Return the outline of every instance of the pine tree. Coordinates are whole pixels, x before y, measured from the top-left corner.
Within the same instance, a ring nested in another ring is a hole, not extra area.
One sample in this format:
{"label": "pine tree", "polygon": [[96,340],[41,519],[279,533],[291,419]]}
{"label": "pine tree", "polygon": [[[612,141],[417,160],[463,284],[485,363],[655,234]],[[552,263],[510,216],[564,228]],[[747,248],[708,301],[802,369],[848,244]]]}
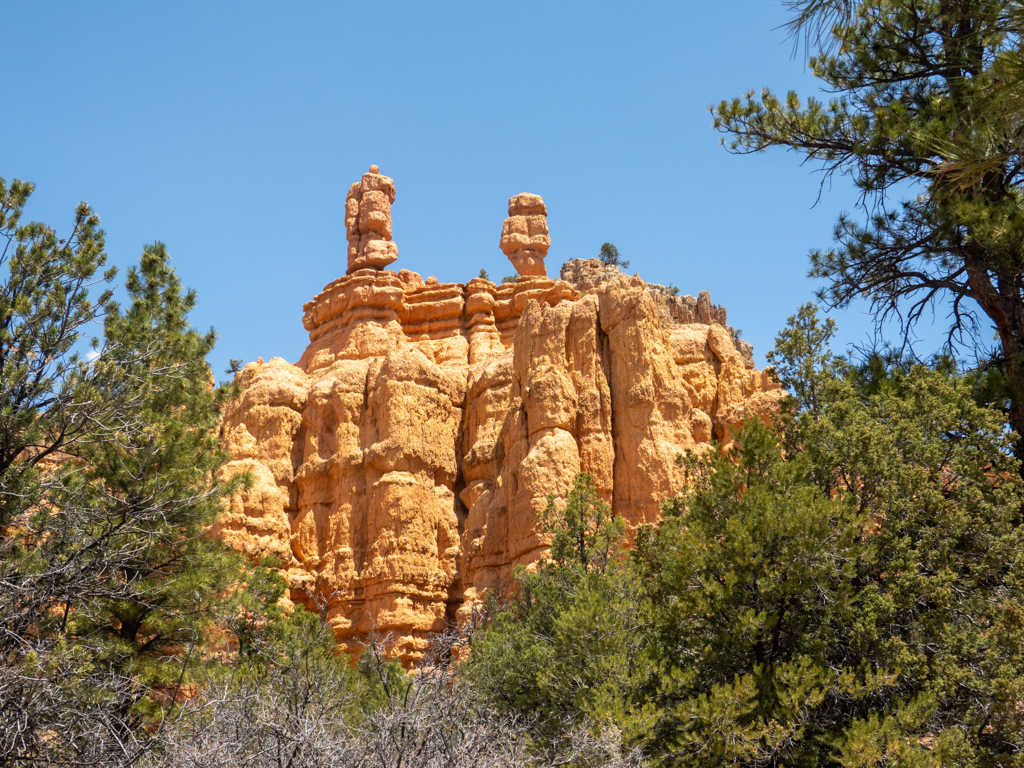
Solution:
{"label": "pine tree", "polygon": [[[116,572],[117,587],[101,599],[82,604],[68,626],[70,636],[106,639],[109,663],[125,670],[143,688],[170,691],[188,681],[187,666],[199,658],[204,629],[213,619],[225,615],[226,589],[243,579],[239,558],[203,534],[218,514],[220,498],[231,490],[213,480],[224,459],[214,433],[218,418],[218,397],[206,359],[216,340],[212,331],[202,335],[190,327],[186,318],[197,302],[194,291],[183,292],[162,243],[146,247],[138,267],[128,270],[126,286],[131,302],[125,312],[111,311],[106,318],[105,340],[120,353],[113,364],[125,369],[138,388],[138,401],[131,415],[142,428],[126,433],[121,439],[94,441],[83,452],[82,494],[100,515],[127,521],[107,543],[123,555]],[[107,365],[101,356],[94,365]]]}
{"label": "pine tree", "polygon": [[613,244],[605,242],[601,247],[598,257],[602,263],[607,266],[616,266],[623,270],[627,269],[631,263],[627,260],[620,259],[618,249]]}
{"label": "pine tree", "polygon": [[53,462],[57,454],[74,455],[80,441],[93,435],[119,405],[117,381],[106,377],[111,373],[86,366],[75,352],[75,346],[91,323],[103,318],[113,303],[110,289],[90,300],[89,289],[113,279],[115,269],[98,276],[97,272],[105,265],[104,238],[98,218],[84,201],[77,207],[71,234],[59,239],[54,229],[37,222],[21,224],[22,211],[35,186],[16,179],[9,185],[0,177],[0,237],[4,241],[0,263],[5,279],[0,287],[0,423],[0,527],[38,502],[39,465]]}
{"label": "pine tree", "polygon": [[[1024,19],[1017,3],[1006,0],[793,0],[793,30],[809,32],[808,41],[820,49],[810,60],[811,69],[834,97],[828,103],[812,98],[803,104],[794,92],[781,99],[770,92],[722,103],[713,110],[716,127],[732,136],[728,148],[741,154],[778,146],[798,150],[821,165],[826,179],[836,172],[852,176],[866,211],[863,223],[844,213],[835,228],[836,248],[812,253],[811,275],[828,281],[820,296],[829,306],[842,307],[859,298],[869,299],[879,322],[898,320],[908,340],[914,326],[942,301],[949,318],[947,339],[952,348],[965,345],[985,358],[990,322],[998,334],[998,348],[990,351],[1006,378],[1010,426],[1024,438],[1024,212],[1021,205],[1020,92],[1024,61],[1019,45]],[[1024,442],[1018,442],[1017,454],[1024,459]]]}
{"label": "pine tree", "polygon": [[[5,524],[0,536],[0,765],[49,764],[131,764],[150,740],[146,729],[159,702],[172,700],[201,656],[205,625],[220,612],[234,613],[224,596],[242,579],[241,562],[204,536],[221,496],[232,488],[217,484],[214,474],[222,459],[212,436],[218,400],[204,359],[215,339],[191,330],[185,317],[195,304],[195,294],[183,292],[161,245],[147,248],[137,269],[130,270],[125,284],[132,302],[123,312],[105,290],[93,304],[87,295],[105,258],[98,220],[85,203],[78,207],[74,233],[65,243],[46,225],[17,223],[32,186],[16,182],[2,195],[9,278],[0,291],[0,363],[4,374],[0,416],[0,506]],[[103,341],[95,340],[92,361],[75,354],[87,322],[104,320]]]}

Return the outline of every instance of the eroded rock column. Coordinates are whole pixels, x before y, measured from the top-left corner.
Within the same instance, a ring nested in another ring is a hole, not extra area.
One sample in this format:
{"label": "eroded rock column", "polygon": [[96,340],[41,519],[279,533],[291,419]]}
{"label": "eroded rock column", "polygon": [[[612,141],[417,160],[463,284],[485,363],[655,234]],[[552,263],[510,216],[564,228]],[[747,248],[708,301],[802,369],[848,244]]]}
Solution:
{"label": "eroded rock column", "polygon": [[631,527],[656,522],[660,515],[660,503],[678,491],[682,476],[675,463],[677,454],[696,445],[691,430],[690,390],[675,362],[654,302],[645,289],[642,279],[619,277],[602,284],[598,289],[601,331],[607,337],[610,382],[613,399],[612,417],[615,458],[613,508]]}
{"label": "eroded rock column", "polygon": [[369,542],[355,587],[355,595],[362,598],[360,630],[364,635],[374,631],[387,635],[401,655],[415,654],[426,649],[427,634],[444,629],[450,587],[455,576],[460,542],[453,489],[458,475],[457,452],[461,421],[461,387],[438,366],[413,347],[406,347],[389,353],[371,376],[363,433],[373,440],[365,452],[367,502],[364,513]]}
{"label": "eroded rock column", "polygon": [[546,219],[547,210],[542,198],[538,194],[522,193],[510,198],[508,208],[509,217],[505,219],[499,244],[502,251],[507,256],[519,275],[528,276],[546,276],[544,260],[550,246],[550,237]]}
{"label": "eroded rock column", "polygon": [[359,269],[370,268],[380,270],[397,260],[397,246],[392,240],[391,204],[395,201],[396,192],[393,180],[380,174],[378,166],[371,165],[368,172],[362,176],[361,181],[351,186],[346,199],[346,235],[348,242],[348,275]]}
{"label": "eroded rock column", "polygon": [[497,285],[478,277],[463,285],[385,269],[397,256],[390,225],[395,184],[372,165],[346,199],[348,274],[331,282],[303,310],[310,343],[296,366],[277,358],[248,364],[235,380],[243,394],[226,408],[220,433],[230,460],[222,470],[225,477],[248,472],[255,482],[229,500],[213,532],[255,561],[268,553],[281,560],[292,601],[316,612],[325,608],[340,647],[356,654],[370,637],[389,640],[391,652],[410,667],[422,656],[431,635],[455,617],[466,618],[490,590],[507,597],[515,565],[537,563],[549,542],[537,519],[551,492],[564,500],[577,472],[590,472],[600,495],[634,527],[658,519],[660,502],[678,490],[677,454],[689,448],[706,451],[713,436],[727,442],[733,424],[772,412],[780,392],[768,372],[755,371],[749,346],[737,340],[708,294],[691,298],[591,262],[569,264],[563,274],[577,284],[545,277],[544,258],[550,245],[543,199],[526,193],[511,198],[500,244],[520,275],[513,283]]}

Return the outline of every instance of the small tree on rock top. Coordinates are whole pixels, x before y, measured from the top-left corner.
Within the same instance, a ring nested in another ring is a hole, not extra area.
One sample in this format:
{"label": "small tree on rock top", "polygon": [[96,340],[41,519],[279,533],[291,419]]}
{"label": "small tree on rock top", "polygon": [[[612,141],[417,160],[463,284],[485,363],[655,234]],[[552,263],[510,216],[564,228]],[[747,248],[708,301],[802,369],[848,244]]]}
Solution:
{"label": "small tree on rock top", "polygon": [[601,246],[598,259],[606,266],[616,266],[623,270],[627,269],[630,265],[630,261],[621,259],[617,247],[610,243],[606,242]]}

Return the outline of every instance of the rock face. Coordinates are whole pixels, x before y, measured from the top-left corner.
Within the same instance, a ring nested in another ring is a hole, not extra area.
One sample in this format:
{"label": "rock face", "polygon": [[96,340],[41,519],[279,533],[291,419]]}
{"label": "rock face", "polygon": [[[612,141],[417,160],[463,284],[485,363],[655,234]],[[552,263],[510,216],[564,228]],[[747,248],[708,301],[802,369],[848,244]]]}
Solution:
{"label": "rock face", "polygon": [[[725,312],[704,293],[694,300],[589,262],[570,262],[562,271],[572,282],[528,274],[501,286],[476,277],[465,284],[425,281],[411,271],[380,271],[382,245],[369,250],[361,244],[390,243],[391,180],[372,169],[350,192],[346,211],[350,236],[349,274],[332,282],[303,309],[311,344],[296,365],[278,358],[249,364],[236,376],[243,393],[224,415],[220,434],[231,459],[224,474],[250,473],[254,483],[231,499],[216,528],[216,534],[252,558],[269,554],[281,559],[291,600],[313,609],[323,602],[338,642],[351,651],[376,632],[406,664],[413,664],[427,646],[429,634],[462,617],[490,591],[508,592],[513,567],[537,562],[548,544],[536,518],[550,492],[565,494],[581,470],[594,476],[596,488],[632,528],[658,519],[660,502],[677,491],[683,478],[674,458],[685,449],[705,449],[713,437],[726,442],[731,425],[773,411],[780,391],[770,375],[754,369],[751,356],[725,324]],[[523,264],[542,266],[548,242],[539,196],[513,197],[501,244]]]}
{"label": "rock face", "polygon": [[509,217],[504,220],[499,246],[512,263],[519,275],[526,276],[546,276],[544,260],[550,246],[550,240],[547,222],[547,209],[541,197],[533,194],[523,193],[510,198],[508,208]]}
{"label": "rock face", "polygon": [[348,245],[348,275],[359,269],[367,268],[380,270],[397,260],[397,246],[392,241],[392,229],[391,206],[394,202],[396,194],[395,187],[392,179],[379,173],[377,165],[371,165],[368,173],[364,174],[361,181],[352,185],[347,195],[345,216]]}

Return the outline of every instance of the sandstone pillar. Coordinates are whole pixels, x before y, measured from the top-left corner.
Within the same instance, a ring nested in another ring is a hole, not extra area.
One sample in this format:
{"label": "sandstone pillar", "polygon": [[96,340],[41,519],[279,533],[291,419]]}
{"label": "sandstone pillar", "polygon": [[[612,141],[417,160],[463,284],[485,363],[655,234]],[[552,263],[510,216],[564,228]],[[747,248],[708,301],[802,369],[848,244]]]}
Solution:
{"label": "sandstone pillar", "polygon": [[348,242],[348,275],[359,269],[368,268],[382,270],[397,259],[397,246],[392,240],[391,205],[394,201],[396,194],[393,180],[389,177],[381,175],[376,165],[371,165],[368,172],[362,176],[361,182],[352,185],[346,199],[346,235]]}
{"label": "sandstone pillar", "polygon": [[505,219],[499,246],[512,263],[519,275],[530,276],[546,276],[544,259],[550,246],[549,232],[546,220],[547,212],[542,198],[538,195],[523,193],[510,198],[508,209],[509,217]]}

